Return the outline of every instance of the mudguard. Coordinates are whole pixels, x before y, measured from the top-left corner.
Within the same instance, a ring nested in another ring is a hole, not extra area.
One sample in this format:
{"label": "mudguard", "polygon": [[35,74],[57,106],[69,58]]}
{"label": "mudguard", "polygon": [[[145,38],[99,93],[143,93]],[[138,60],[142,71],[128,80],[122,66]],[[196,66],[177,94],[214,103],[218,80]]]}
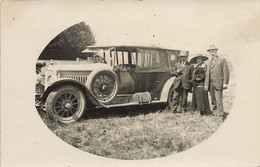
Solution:
{"label": "mudguard", "polygon": [[162,90],[160,98],[160,101],[165,102],[169,101],[168,100],[168,98],[169,92],[173,84],[176,77],[173,77],[169,78],[167,82],[165,84]]}
{"label": "mudguard", "polygon": [[48,87],[45,91],[42,97],[42,102],[45,103],[48,96],[55,88],[66,85],[70,85],[74,86],[78,88],[82,91],[88,101],[89,100],[93,105],[97,106],[101,106],[106,108],[110,108],[109,107],[105,105],[100,103],[95,97],[93,93],[91,92],[87,86],[76,80],[68,78],[58,78],[48,83],[49,86]]}

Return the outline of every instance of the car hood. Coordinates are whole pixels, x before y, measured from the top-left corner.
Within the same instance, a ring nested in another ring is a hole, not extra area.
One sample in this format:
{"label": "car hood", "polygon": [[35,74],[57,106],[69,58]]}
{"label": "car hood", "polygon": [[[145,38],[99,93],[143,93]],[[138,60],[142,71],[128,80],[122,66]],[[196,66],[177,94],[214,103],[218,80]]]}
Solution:
{"label": "car hood", "polygon": [[111,68],[111,69],[113,68],[108,65],[103,63],[86,63],[82,64],[67,64],[51,65],[47,68],[50,70],[54,69],[52,70],[69,71],[91,71],[101,68],[105,67],[107,68]]}

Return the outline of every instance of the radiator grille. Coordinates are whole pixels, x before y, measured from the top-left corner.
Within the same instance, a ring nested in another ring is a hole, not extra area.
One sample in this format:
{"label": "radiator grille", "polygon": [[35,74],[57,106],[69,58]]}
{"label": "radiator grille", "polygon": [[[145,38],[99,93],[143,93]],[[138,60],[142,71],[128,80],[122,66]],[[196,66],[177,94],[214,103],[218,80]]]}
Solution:
{"label": "radiator grille", "polygon": [[67,75],[66,78],[70,78],[78,81],[84,84],[85,84],[87,80],[87,76],[75,76]]}

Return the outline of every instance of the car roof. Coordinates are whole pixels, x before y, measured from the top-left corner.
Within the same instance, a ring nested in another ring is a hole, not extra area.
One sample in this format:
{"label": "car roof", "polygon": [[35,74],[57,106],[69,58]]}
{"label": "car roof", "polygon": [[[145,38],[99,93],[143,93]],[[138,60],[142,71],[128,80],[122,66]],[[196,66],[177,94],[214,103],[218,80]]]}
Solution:
{"label": "car roof", "polygon": [[152,49],[163,50],[178,51],[182,51],[180,50],[168,49],[156,46],[141,46],[125,45],[114,45],[110,46],[87,46],[87,49],[81,52],[86,52],[90,50],[95,50],[99,49],[108,50],[112,50],[116,49],[118,51],[127,51],[136,52],[138,48],[139,49]]}

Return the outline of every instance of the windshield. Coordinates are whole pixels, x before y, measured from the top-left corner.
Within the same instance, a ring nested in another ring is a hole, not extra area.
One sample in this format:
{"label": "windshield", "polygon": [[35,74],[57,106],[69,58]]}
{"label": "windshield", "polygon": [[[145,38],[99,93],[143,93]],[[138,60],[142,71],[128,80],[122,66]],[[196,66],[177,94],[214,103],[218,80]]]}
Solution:
{"label": "windshield", "polygon": [[93,53],[81,53],[81,55],[78,59],[77,57],[77,61],[87,60],[88,62],[97,63],[106,63],[105,59],[98,54],[99,53],[95,53],[91,52]]}

